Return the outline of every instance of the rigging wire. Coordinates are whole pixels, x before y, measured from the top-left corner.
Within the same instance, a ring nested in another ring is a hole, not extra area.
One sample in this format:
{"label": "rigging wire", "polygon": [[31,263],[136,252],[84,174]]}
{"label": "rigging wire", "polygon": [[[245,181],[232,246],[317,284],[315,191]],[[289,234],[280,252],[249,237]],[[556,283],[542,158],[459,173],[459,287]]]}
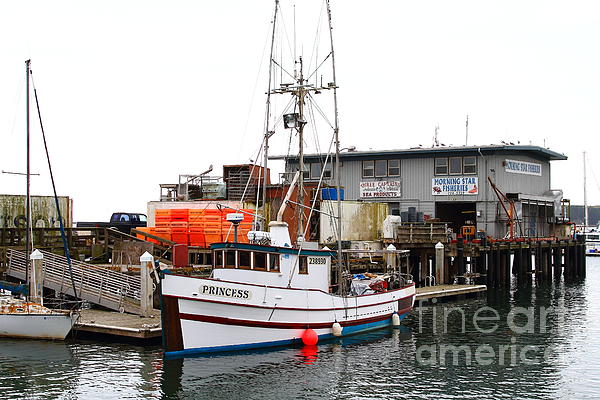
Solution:
{"label": "rigging wire", "polygon": [[66,238],[63,220],[58,199],[49,153],[46,137],[41,115],[40,107],[32,71],[30,69],[30,76],[33,87],[39,121],[43,139],[51,181],[53,189],[55,202],[59,221],[61,236],[63,244],[65,255],[67,259],[68,266],[74,297],[78,299],[73,273],[70,251],[68,245]]}

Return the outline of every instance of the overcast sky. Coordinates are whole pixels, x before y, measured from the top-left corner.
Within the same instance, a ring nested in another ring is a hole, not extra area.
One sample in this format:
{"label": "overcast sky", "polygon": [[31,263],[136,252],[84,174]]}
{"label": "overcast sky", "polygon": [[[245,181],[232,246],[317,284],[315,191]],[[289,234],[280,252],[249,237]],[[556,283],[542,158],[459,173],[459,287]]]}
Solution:
{"label": "overcast sky", "polygon": [[[0,1],[0,140],[2,151],[0,170],[25,171],[24,60],[31,58],[59,194],[74,198],[74,220],[106,220],[115,210],[145,212],[147,201],[158,200],[160,183],[176,183],[179,174],[203,172],[211,163],[219,173],[222,164],[244,163],[254,157],[262,137],[266,84],[266,63],[274,1]],[[545,146],[569,156],[569,161],[552,162],[552,188],[563,189],[575,205],[583,202],[582,151],[588,153],[588,203],[600,205],[600,164],[597,146],[600,129],[600,1],[401,1],[383,0],[363,1],[332,1],[342,146],[356,146],[358,150],[431,146],[434,129],[438,123],[441,143],[465,145],[465,116],[469,115],[469,145],[509,142]],[[41,173],[32,183],[33,194],[52,194],[39,130],[35,123],[32,131],[33,171]],[[1,174],[0,193],[24,194],[26,184],[21,176]],[[297,38],[300,53],[312,46],[312,39]],[[303,0],[298,7],[314,2],[318,11],[322,0]],[[271,153],[286,153],[285,147]],[[282,0],[282,8],[293,4]]]}

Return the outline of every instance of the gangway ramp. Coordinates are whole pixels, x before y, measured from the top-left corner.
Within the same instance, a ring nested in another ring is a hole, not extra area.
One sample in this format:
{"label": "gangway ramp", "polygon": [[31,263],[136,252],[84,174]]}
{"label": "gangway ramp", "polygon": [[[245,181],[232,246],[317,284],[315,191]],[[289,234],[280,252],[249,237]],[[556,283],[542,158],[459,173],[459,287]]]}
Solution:
{"label": "gangway ramp", "polygon": [[[139,274],[131,275],[75,260],[71,260],[72,271],[77,293],[75,297],[117,311],[141,314],[141,278]],[[74,296],[72,282],[66,257],[45,251],[41,251],[44,257],[43,262],[44,277],[43,282],[44,287],[67,295]],[[26,262],[26,257],[24,252],[12,249],[8,251],[9,260],[6,274],[16,279],[25,280]]]}

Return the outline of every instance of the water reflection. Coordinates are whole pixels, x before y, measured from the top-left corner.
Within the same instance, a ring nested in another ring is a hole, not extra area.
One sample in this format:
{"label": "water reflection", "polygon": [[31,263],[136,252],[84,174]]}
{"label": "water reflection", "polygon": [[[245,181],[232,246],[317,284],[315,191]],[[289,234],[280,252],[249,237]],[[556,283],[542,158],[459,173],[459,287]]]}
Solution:
{"label": "water reflection", "polygon": [[[160,347],[142,347],[77,340],[64,343],[0,339],[0,398],[12,399],[31,398],[145,398],[186,399],[209,398],[280,399],[294,398],[379,399],[409,398],[422,399],[485,398],[542,399],[600,398],[600,392],[600,296],[600,259],[588,260],[588,277],[586,282],[562,282],[536,283],[511,291],[491,291],[480,300],[448,303],[428,303],[405,319],[403,328],[383,330],[322,343],[313,348],[297,347],[169,360],[164,360]],[[496,312],[498,319],[476,319],[493,316]]]}

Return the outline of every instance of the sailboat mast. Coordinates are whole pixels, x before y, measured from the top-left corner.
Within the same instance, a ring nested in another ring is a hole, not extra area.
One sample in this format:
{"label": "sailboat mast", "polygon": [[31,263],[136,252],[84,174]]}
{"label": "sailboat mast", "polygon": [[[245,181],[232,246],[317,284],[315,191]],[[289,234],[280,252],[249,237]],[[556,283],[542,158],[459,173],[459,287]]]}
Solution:
{"label": "sailboat mast", "polygon": [[332,64],[333,84],[334,111],[335,115],[334,117],[335,153],[335,174],[337,206],[337,228],[338,276],[338,282],[340,290],[340,294],[345,294],[346,289],[344,284],[343,275],[343,264],[342,241],[341,229],[342,225],[341,189],[340,158],[339,124],[337,98],[337,85],[335,63],[335,55],[333,43],[333,33],[331,11],[329,0],[326,1],[329,25]]}
{"label": "sailboat mast", "polygon": [[25,248],[26,262],[25,277],[26,283],[29,279],[29,265],[30,245],[31,247],[30,238],[31,218],[30,183],[31,172],[30,169],[30,116],[29,112],[30,90],[29,78],[30,72],[30,60],[25,60],[26,70],[26,153],[26,187],[26,227]]}
{"label": "sailboat mast", "polygon": [[583,166],[584,194],[584,225],[587,229],[588,223],[588,214],[587,193],[587,185],[586,164],[586,153],[584,150],[583,155]]}
{"label": "sailboat mast", "polygon": [[273,56],[275,35],[277,14],[278,10],[279,0],[275,0],[275,7],[273,19],[273,25],[271,42],[269,63],[268,84],[265,125],[264,152],[264,160],[262,202],[264,222],[266,223],[269,219],[266,214],[267,214],[266,198],[267,182],[268,149],[269,151],[268,140],[275,133],[270,131],[269,127],[270,115],[270,108],[271,104],[270,101],[272,89]]}

